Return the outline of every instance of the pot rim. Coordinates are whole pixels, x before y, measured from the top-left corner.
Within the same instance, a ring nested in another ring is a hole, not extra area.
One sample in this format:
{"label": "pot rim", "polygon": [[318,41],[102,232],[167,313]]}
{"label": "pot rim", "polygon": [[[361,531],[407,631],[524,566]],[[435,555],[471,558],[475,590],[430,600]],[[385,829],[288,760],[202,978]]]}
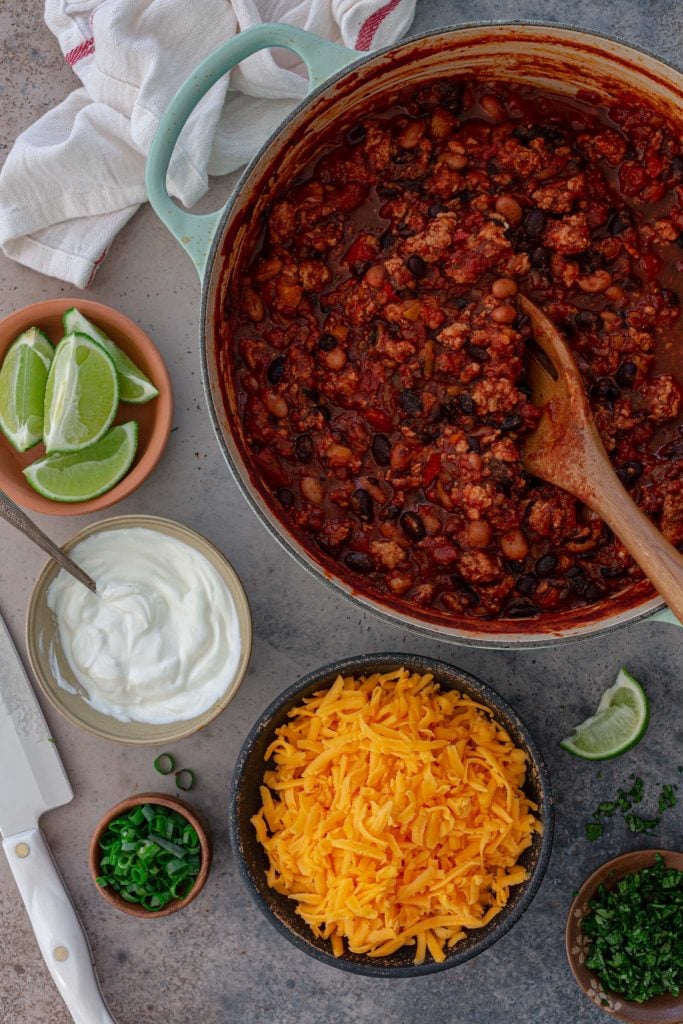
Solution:
{"label": "pot rim", "polygon": [[523,29],[527,27],[546,29],[553,36],[557,31],[573,33],[619,45],[638,54],[643,54],[677,76],[683,76],[683,71],[646,48],[627,41],[619,36],[590,30],[567,23],[549,23],[544,21],[503,19],[488,21],[474,21],[459,25],[449,25],[412,35],[377,50],[357,53],[359,58],[333,74],[304,97],[269,136],[241,173],[222,211],[212,239],[201,283],[200,328],[200,362],[202,383],[215,436],[232,476],[251,509],[270,534],[299,566],[334,593],[343,595],[364,610],[370,610],[392,625],[402,627],[413,633],[459,645],[490,649],[536,649],[585,640],[612,632],[628,624],[646,620],[667,609],[665,602],[657,594],[603,621],[598,620],[575,625],[557,626],[543,634],[509,632],[501,635],[476,632],[476,620],[472,632],[460,626],[450,626],[412,617],[408,613],[355,591],[343,578],[331,575],[322,564],[316,562],[256,493],[245,467],[244,474],[230,450],[223,430],[211,387],[208,350],[207,315],[214,313],[209,308],[209,296],[227,226],[243,189],[268,149],[283,138],[290,125],[311,102],[354,70],[394,50],[437,36],[456,34],[478,29],[502,28]]}

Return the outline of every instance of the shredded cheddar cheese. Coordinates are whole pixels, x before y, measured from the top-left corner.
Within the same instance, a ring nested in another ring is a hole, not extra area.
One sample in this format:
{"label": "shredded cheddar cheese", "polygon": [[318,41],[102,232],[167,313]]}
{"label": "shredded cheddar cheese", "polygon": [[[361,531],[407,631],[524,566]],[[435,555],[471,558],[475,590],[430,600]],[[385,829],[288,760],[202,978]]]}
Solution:
{"label": "shredded cheddar cheese", "polygon": [[262,806],[251,822],[269,858],[268,885],[298,902],[297,911],[317,936],[330,940],[335,956],[341,956],[346,942],[350,951],[376,957],[388,956],[406,944],[414,948],[414,961],[420,964],[428,954],[437,962],[471,929],[486,926],[507,903],[510,887],[525,881],[528,872],[517,861],[542,826],[533,813],[538,808],[523,793],[527,758],[485,707],[454,691],[442,691],[429,675],[411,674],[404,669],[357,679],[338,677],[330,689],[316,693],[290,712],[290,721],[279,729],[264,758],[276,767],[265,772],[261,792]]}

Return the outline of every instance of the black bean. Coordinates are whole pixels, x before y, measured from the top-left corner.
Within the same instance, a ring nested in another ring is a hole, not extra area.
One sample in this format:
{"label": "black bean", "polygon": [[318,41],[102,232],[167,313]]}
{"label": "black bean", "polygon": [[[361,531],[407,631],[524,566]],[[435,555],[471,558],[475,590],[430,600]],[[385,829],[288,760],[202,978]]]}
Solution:
{"label": "black bean", "polygon": [[679,459],[683,458],[683,437],[681,438],[676,438],[661,446],[657,451],[658,458],[669,460]]}
{"label": "black bean", "polygon": [[378,240],[380,248],[383,250],[390,248],[393,244],[395,240],[394,236],[391,231],[387,230],[381,235],[380,235]]}
{"label": "black bean", "polygon": [[679,295],[671,289],[667,288],[661,288],[661,296],[664,302],[665,302],[671,307],[676,309],[680,308],[681,303]]}
{"label": "black bean", "polygon": [[346,134],[346,141],[351,145],[355,145],[364,141],[366,137],[366,130],[362,124],[356,124],[349,129]]}
{"label": "black bean", "polygon": [[468,434],[466,438],[469,450],[476,453],[481,453],[481,443],[480,439],[476,436]]}
{"label": "black bean", "polygon": [[601,254],[596,250],[591,249],[577,254],[569,258],[576,263],[582,274],[590,274],[604,265]]}
{"label": "black bean", "polygon": [[462,392],[456,397],[461,411],[466,415],[472,415],[475,410],[475,404],[473,398],[466,392]]}
{"label": "black bean", "polygon": [[437,202],[430,205],[427,212],[429,217],[433,218],[437,216],[441,213],[448,212],[449,208],[442,203]]}
{"label": "black bean", "polygon": [[503,613],[503,617],[511,618],[515,619],[532,617],[539,613],[539,608],[531,602],[516,601],[510,603]]}
{"label": "black bean", "polygon": [[396,232],[402,237],[410,237],[413,233],[413,229],[409,225],[404,222],[399,222],[396,226]]}
{"label": "black bean", "polygon": [[626,575],[628,570],[624,567],[620,566],[603,566],[600,570],[601,575],[605,578],[610,579],[617,579]]}
{"label": "black bean", "polygon": [[676,154],[672,159],[670,163],[670,169],[671,180],[675,182],[680,181],[683,177],[683,158],[680,154]]}
{"label": "black bean", "polygon": [[408,269],[415,278],[419,279],[425,276],[427,269],[427,267],[423,259],[418,254],[413,254],[408,259],[406,264]]}
{"label": "black bean", "polygon": [[325,406],[319,404],[314,406],[314,410],[321,415],[325,422],[329,422],[331,418],[331,414],[329,409]]}
{"label": "black bean", "polygon": [[489,357],[486,349],[470,342],[465,342],[465,349],[472,359],[478,362],[482,362],[487,361]]}
{"label": "black bean", "polygon": [[307,398],[312,402],[317,403],[320,399],[320,392],[315,388],[311,388],[304,386],[302,388],[302,392],[306,398]]}
{"label": "black bean", "polygon": [[521,226],[524,232],[531,238],[535,238],[543,232],[546,222],[546,216],[543,210],[539,208],[533,208],[528,210],[524,213]]}
{"label": "black bean", "polygon": [[530,251],[530,260],[532,267],[541,270],[547,270],[550,264],[551,255],[550,250],[542,246],[537,246]]}
{"label": "black bean", "polygon": [[373,560],[370,556],[362,552],[351,551],[345,556],[344,561],[345,565],[354,572],[361,574],[366,574],[374,571],[375,567]]}
{"label": "black bean", "polygon": [[606,231],[608,235],[615,236],[620,234],[629,228],[633,226],[633,217],[629,210],[625,209],[621,210],[612,210],[608,217],[606,225]]}
{"label": "black bean", "polygon": [[603,596],[603,591],[598,584],[590,580],[583,590],[582,596],[589,603],[593,603],[599,601]]}
{"label": "black bean", "polygon": [[278,384],[284,375],[285,367],[285,356],[279,355],[271,361],[267,369],[266,375],[268,382],[274,385]]}
{"label": "black bean", "polygon": [[463,311],[470,303],[470,297],[467,295],[460,295],[454,299],[454,304],[458,310]]}
{"label": "black bean", "polygon": [[576,313],[574,317],[574,321],[577,327],[582,330],[595,330],[599,328],[602,322],[598,314],[588,309],[584,309]]}
{"label": "black bean", "polygon": [[546,578],[552,576],[557,566],[557,558],[553,553],[548,553],[538,558],[535,564],[534,568],[537,575],[542,578]]}
{"label": "black bean", "polygon": [[417,513],[406,511],[401,514],[399,521],[401,527],[405,535],[410,539],[417,542],[423,539],[426,533],[423,521]]}
{"label": "black bean", "polygon": [[678,247],[683,248],[683,232],[681,232],[681,233],[676,240],[676,243],[675,243]]}
{"label": "black bean", "polygon": [[440,431],[437,425],[430,425],[419,428],[416,428],[416,433],[423,445],[430,445],[439,437]]}
{"label": "black bean", "polygon": [[533,140],[541,136],[537,125],[521,125],[512,130],[512,137],[521,142],[524,146],[528,147]]}
{"label": "black bean", "polygon": [[625,388],[630,388],[637,374],[638,368],[635,362],[629,361],[625,361],[620,364],[616,374],[616,380],[620,387]]}
{"label": "black bean", "polygon": [[368,491],[363,488],[358,488],[352,494],[349,500],[349,509],[362,521],[368,523],[374,523],[374,507],[373,500]]}
{"label": "black bean", "polygon": [[352,273],[358,278],[362,278],[366,273],[372,264],[370,260],[355,260],[351,266]]}
{"label": "black bean", "polygon": [[305,463],[309,461],[313,458],[314,450],[313,442],[310,434],[305,433],[296,437],[294,445],[295,456],[298,462]]}
{"label": "black bean", "polygon": [[392,521],[397,519],[401,513],[400,507],[391,503],[382,510],[381,517],[383,520]]}
{"label": "black bean", "polygon": [[331,351],[337,347],[339,343],[337,338],[328,333],[324,333],[320,338],[318,342],[318,348],[325,352]]}
{"label": "black bean", "polygon": [[517,430],[522,426],[523,421],[521,416],[515,412],[506,416],[502,421],[500,425],[501,431],[506,432]]}
{"label": "black bean", "polygon": [[493,176],[499,174],[499,167],[497,163],[493,160],[489,160],[487,164],[486,169],[487,174]]}
{"label": "black bean", "polygon": [[536,580],[532,574],[525,574],[518,578],[515,584],[515,589],[520,593],[526,596],[530,595],[536,587]]}
{"label": "black bean", "polygon": [[641,475],[643,471],[643,465],[641,461],[635,460],[631,460],[620,464],[616,469],[617,475],[625,487],[632,485]]}
{"label": "black bean", "polygon": [[530,246],[530,238],[522,227],[518,226],[511,226],[504,230],[504,237],[510,242],[513,252],[518,253],[527,251]]}
{"label": "black bean", "polygon": [[572,579],[584,576],[585,575],[585,571],[582,567],[578,566],[572,566],[565,571],[564,576],[568,579]]}
{"label": "black bean", "polygon": [[291,508],[294,504],[295,499],[292,491],[287,488],[280,488],[275,493],[278,500],[284,508]]}
{"label": "black bean", "polygon": [[401,409],[406,415],[413,416],[419,416],[423,411],[422,401],[418,393],[410,389],[405,389],[399,394],[398,403]]}
{"label": "black bean", "polygon": [[455,193],[455,198],[461,202],[466,203],[470,202],[473,197],[473,192],[470,190],[465,188],[460,190]]}
{"label": "black bean", "polygon": [[507,559],[506,564],[510,571],[511,572],[517,575],[523,574],[526,567],[526,563],[525,559],[521,559],[515,560],[511,559]]}
{"label": "black bean", "polygon": [[383,434],[375,434],[373,438],[371,448],[373,457],[376,463],[381,466],[386,466],[390,464],[391,450],[391,443],[387,435]]}
{"label": "black bean", "polygon": [[589,396],[592,401],[601,404],[611,404],[619,398],[620,394],[620,389],[615,380],[610,377],[600,377],[589,389]]}

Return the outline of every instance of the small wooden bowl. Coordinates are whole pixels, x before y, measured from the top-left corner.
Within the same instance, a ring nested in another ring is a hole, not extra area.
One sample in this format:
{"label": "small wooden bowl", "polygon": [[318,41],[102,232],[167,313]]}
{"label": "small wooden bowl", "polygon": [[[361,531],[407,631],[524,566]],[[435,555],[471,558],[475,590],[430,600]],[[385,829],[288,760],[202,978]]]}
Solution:
{"label": "small wooden bowl", "polygon": [[590,875],[581,887],[570,907],[565,932],[566,951],[570,967],[580,988],[595,1005],[616,1019],[634,1024],[679,1024],[683,1019],[683,993],[677,997],[667,995],[653,998],[643,1004],[625,1000],[616,993],[605,991],[597,976],[584,964],[590,942],[580,926],[589,910],[589,900],[594,896],[598,886],[602,883],[607,890],[626,876],[653,865],[655,854],[659,853],[664,859],[667,867],[683,870],[683,853],[658,849],[644,849],[623,854],[606,862]]}
{"label": "small wooden bowl", "polygon": [[33,326],[40,328],[55,345],[63,337],[62,316],[73,305],[113,340],[150,379],[159,391],[159,396],[142,405],[121,403],[114,421],[115,425],[135,419],[139,428],[138,447],[133,465],[125,477],[108,492],[90,500],[78,502],[59,502],[42,496],[31,487],[22,472],[25,467],[45,454],[42,443],[22,453],[16,451],[6,438],[0,434],[0,487],[18,504],[30,510],[50,515],[70,516],[86,514],[108,508],[129,495],[149,476],[161,458],[170,434],[173,415],[173,404],[171,382],[162,357],[150,338],[138,325],[118,311],[101,303],[78,298],[60,298],[35,303],[14,312],[0,322],[0,364],[11,344],[22,332]]}
{"label": "small wooden bowl", "polygon": [[[155,918],[167,916],[184,908],[198,896],[206,882],[211,862],[211,847],[207,833],[193,809],[181,799],[160,793],[141,793],[123,800],[110,809],[100,820],[91,839],[89,850],[89,867],[91,875],[98,891],[105,900],[122,912],[141,918]],[[181,814],[195,829],[199,838],[201,851],[200,870],[191,889],[185,897],[174,901],[159,911],[149,911],[136,904],[127,903],[117,892],[98,885],[96,879],[101,875],[100,866],[101,851],[99,843],[110,822],[138,805],[147,803],[164,806]]]}

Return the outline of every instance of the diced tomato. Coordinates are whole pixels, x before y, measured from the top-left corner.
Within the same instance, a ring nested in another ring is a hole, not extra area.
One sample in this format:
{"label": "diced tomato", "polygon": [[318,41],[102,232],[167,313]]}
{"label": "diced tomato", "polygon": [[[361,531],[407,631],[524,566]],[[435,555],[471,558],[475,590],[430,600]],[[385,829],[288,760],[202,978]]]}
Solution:
{"label": "diced tomato", "polygon": [[432,453],[429,457],[423,471],[423,486],[427,487],[438,475],[441,467],[441,456],[437,453]]}
{"label": "diced tomato", "polygon": [[389,432],[393,430],[393,424],[389,415],[382,410],[377,408],[368,408],[363,414],[366,420],[375,430],[383,432]]}

